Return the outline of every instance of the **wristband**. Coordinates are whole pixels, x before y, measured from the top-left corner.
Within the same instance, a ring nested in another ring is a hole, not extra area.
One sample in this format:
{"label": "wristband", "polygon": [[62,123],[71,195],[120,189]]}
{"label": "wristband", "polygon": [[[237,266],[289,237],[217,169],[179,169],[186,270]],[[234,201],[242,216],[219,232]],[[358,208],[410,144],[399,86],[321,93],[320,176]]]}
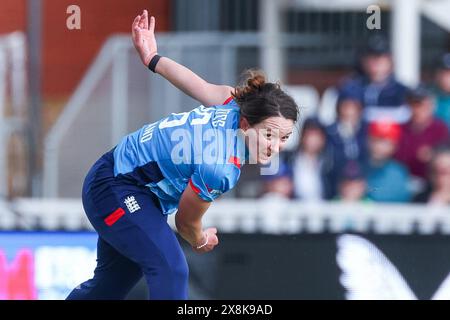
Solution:
{"label": "wristband", "polygon": [[148,65],[148,67],[152,72],[156,73],[155,69],[158,62],[161,57],[161,56],[157,54],[155,55],[154,55]]}
{"label": "wristband", "polygon": [[200,249],[204,247],[208,244],[208,235],[206,232],[205,234],[206,239],[205,243],[202,244],[198,246],[196,246],[196,249]]}

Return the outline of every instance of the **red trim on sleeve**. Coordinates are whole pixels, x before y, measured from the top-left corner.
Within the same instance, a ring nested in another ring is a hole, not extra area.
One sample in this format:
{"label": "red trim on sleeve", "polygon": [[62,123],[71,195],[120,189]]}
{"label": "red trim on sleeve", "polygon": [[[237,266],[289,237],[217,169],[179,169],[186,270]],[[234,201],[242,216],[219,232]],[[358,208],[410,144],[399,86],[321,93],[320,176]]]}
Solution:
{"label": "red trim on sleeve", "polygon": [[226,100],[224,101],[223,105],[227,105],[230,101],[231,103],[231,101],[233,98],[233,96],[231,96]]}
{"label": "red trim on sleeve", "polygon": [[111,226],[119,220],[125,213],[125,211],[121,208],[119,208],[105,218],[104,221],[108,226]]}
{"label": "red trim on sleeve", "polygon": [[234,156],[231,156],[229,160],[229,162],[234,164],[235,165],[240,169],[241,168],[240,159]]}
{"label": "red trim on sleeve", "polygon": [[195,186],[192,181],[192,179],[190,179],[189,182],[189,184],[194,191],[195,193],[200,194],[200,189]]}

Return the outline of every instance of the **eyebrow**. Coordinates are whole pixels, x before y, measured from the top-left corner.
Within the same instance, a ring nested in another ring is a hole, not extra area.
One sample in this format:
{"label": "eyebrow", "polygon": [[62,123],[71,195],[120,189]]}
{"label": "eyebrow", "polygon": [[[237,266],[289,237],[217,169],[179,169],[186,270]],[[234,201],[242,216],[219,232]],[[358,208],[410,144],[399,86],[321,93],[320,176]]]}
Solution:
{"label": "eyebrow", "polygon": [[[281,130],[277,128],[265,127],[264,128],[267,132],[268,133],[273,134],[275,132],[280,132]],[[293,130],[283,135],[278,135],[282,137],[290,135],[293,133]]]}

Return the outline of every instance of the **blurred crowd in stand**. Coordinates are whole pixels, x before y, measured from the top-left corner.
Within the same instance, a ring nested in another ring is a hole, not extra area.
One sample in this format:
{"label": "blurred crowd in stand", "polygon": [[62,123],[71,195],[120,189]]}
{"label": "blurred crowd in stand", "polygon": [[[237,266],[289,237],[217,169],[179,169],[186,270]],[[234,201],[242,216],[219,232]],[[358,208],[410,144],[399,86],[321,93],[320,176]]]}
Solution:
{"label": "blurred crowd in stand", "polygon": [[301,119],[301,129],[299,143],[295,148],[281,154],[278,174],[263,176],[263,196],[310,201],[330,200],[376,202],[415,202],[450,205],[450,148],[449,139],[450,117],[450,53],[442,56],[435,71],[433,82],[410,88],[399,82],[395,77],[393,71],[393,62],[387,39],[377,36],[369,39],[364,51],[360,54],[358,66],[353,74],[337,85],[338,97],[336,105],[336,120],[330,125],[324,125],[315,117]]}

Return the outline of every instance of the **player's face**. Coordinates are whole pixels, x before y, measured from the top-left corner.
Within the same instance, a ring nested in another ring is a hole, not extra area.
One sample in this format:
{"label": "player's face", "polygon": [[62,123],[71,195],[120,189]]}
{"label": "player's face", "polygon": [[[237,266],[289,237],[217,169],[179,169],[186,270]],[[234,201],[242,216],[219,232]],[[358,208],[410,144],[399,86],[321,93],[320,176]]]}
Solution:
{"label": "player's face", "polygon": [[245,132],[247,138],[246,141],[250,155],[250,163],[254,163],[255,161],[260,164],[265,164],[269,163],[272,157],[283,149],[288,139],[292,133],[294,125],[294,121],[283,117],[271,117],[251,127],[247,130]]}

